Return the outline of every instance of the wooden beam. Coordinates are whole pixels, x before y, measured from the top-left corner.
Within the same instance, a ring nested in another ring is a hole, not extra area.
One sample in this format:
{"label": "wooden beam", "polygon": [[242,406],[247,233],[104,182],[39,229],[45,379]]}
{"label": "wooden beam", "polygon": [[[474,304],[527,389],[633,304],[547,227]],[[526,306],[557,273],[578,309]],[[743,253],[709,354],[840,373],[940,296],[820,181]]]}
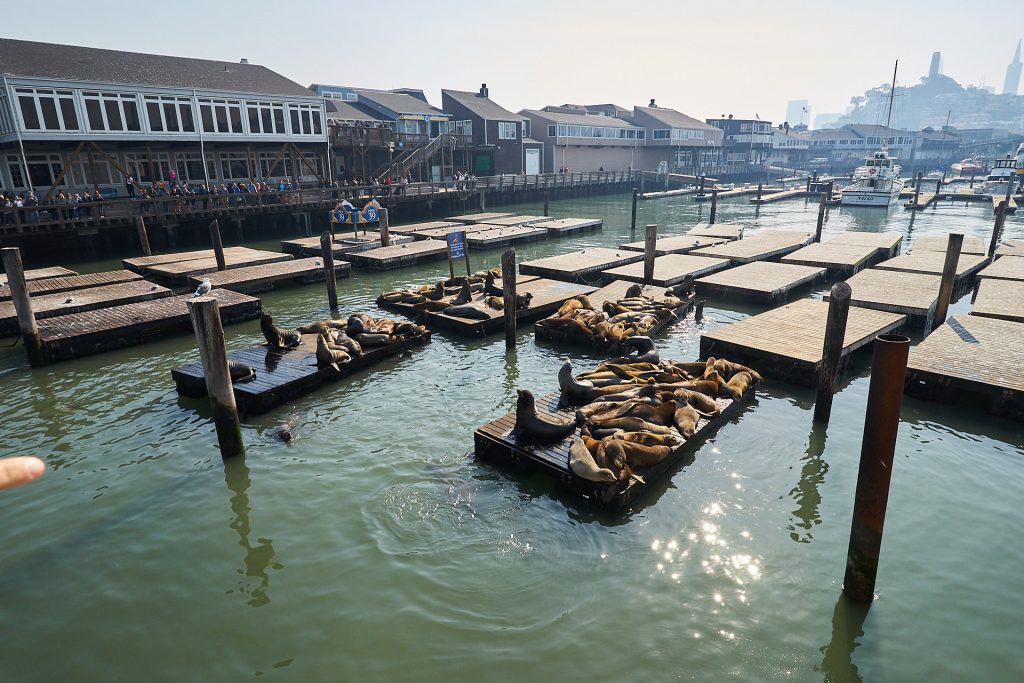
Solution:
{"label": "wooden beam", "polygon": [[48,203],[54,192],[61,183],[65,177],[72,164],[77,158],[86,143],[81,141],[70,156],[67,163],[62,165],[61,172],[51,185],[47,193],[41,202],[43,204]]}

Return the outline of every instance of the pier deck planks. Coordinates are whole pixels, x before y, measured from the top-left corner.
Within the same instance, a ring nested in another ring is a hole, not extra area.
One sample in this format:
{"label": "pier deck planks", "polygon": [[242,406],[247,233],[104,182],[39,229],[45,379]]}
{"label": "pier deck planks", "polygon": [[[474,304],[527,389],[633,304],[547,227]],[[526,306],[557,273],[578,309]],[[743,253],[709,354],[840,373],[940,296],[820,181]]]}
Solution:
{"label": "pier deck planks", "polygon": [[760,261],[742,265],[699,278],[695,282],[696,291],[701,294],[727,297],[734,296],[772,305],[785,303],[792,291],[803,286],[810,286],[826,277],[826,269],[798,265]]}
{"label": "pier deck planks", "polygon": [[[126,270],[117,270],[77,275],[33,280],[26,283],[29,294],[33,297],[42,295],[76,290],[113,284],[125,282],[141,280],[142,276]],[[9,285],[0,286],[0,301],[8,301],[12,298]]]}
{"label": "pier deck planks", "polygon": [[[340,372],[330,367],[318,368],[315,354],[317,334],[302,335],[300,346],[289,348],[277,348],[266,344],[228,352],[228,358],[253,367],[257,371],[254,380],[236,383],[233,387],[237,405],[240,411],[247,414],[260,414],[312,392],[327,382],[336,381],[429,342],[432,335],[428,332],[423,335],[403,340],[385,347],[372,348],[339,367]],[[187,396],[196,397],[206,395],[206,387],[202,364],[198,362],[171,370],[178,392]]]}
{"label": "pier deck planks", "polygon": [[511,212],[482,212],[484,213],[468,214],[445,218],[446,221],[464,223],[487,223],[494,219],[505,218],[515,215]]}
{"label": "pier deck planks", "polygon": [[[218,266],[215,257],[206,258],[152,266],[145,269],[149,275],[160,279],[179,284],[187,284],[190,277],[201,274],[217,272]],[[227,269],[231,269],[263,264],[292,260],[292,255],[275,252],[247,249],[245,253],[237,252],[229,253],[225,248],[225,264]]]}
{"label": "pier deck planks", "polygon": [[[167,288],[138,279],[66,292],[34,296],[31,301],[34,314],[38,320],[114,306],[170,296],[172,292]],[[13,301],[0,302],[0,334],[17,334],[19,329]],[[71,296],[74,300],[72,304],[64,303]]]}
{"label": "pier deck planks", "polygon": [[432,221],[394,226],[389,226],[390,233],[395,234],[410,234],[422,231],[448,227],[452,225],[453,221],[446,220],[444,221]]}
{"label": "pier deck planks", "polygon": [[793,252],[810,243],[813,235],[798,231],[764,231],[754,236],[728,243],[692,251],[691,254],[696,255],[727,259],[735,263],[748,263],[756,261],[776,259]]}
{"label": "pier deck planks", "polygon": [[[930,331],[937,303],[941,277],[937,275],[872,269],[866,269],[845,281],[851,286],[851,305],[882,311],[907,315],[909,325],[919,326]],[[825,300],[829,300],[829,294],[825,293]]]}
{"label": "pier deck planks", "polygon": [[[130,258],[122,260],[123,268],[144,275],[151,267],[183,262],[215,258],[215,253],[213,249],[206,249],[186,252],[182,252]],[[229,255],[236,256],[254,251],[246,247],[226,247],[224,251],[226,259]]]}
{"label": "pier deck planks", "polygon": [[[44,357],[50,361],[61,361],[122,347],[140,344],[154,338],[162,338],[172,333],[184,333],[191,330],[191,322],[186,303],[193,295],[187,294],[50,318],[39,322],[39,329]],[[225,324],[260,317],[260,300],[231,290],[221,289],[212,291],[209,295],[218,298],[222,320]]]}
{"label": "pier deck planks", "polygon": [[829,277],[839,277],[852,275],[864,269],[877,252],[876,247],[838,244],[833,242],[822,242],[811,244],[783,257],[780,262],[801,265],[818,267],[827,269]]}
{"label": "pier deck planks", "polygon": [[716,223],[717,224],[699,223],[686,232],[691,235],[720,238],[728,240],[738,240],[742,238],[743,234],[743,224],[738,224]]}
{"label": "pier deck planks", "polygon": [[[326,277],[323,265],[316,265],[318,258],[305,258],[221,271],[190,278],[189,285],[193,287],[200,285],[204,277],[208,277],[213,288],[225,288],[244,293],[251,293],[274,289],[277,282],[285,281],[302,284],[325,281]],[[334,261],[336,278],[351,277],[351,264],[345,261]]]}
{"label": "pier deck planks", "polygon": [[445,239],[448,234],[456,232],[463,232],[468,235],[477,232],[490,229],[489,224],[464,224],[455,223],[444,226],[426,229],[407,234],[417,240],[430,239]]}
{"label": "pier deck planks", "polygon": [[1002,319],[1020,323],[1024,323],[1024,281],[988,279],[981,281],[970,315]]}
{"label": "pier deck planks", "polygon": [[879,262],[893,257],[900,253],[903,237],[901,233],[889,231],[880,233],[866,232],[844,232],[827,239],[826,243],[842,244],[860,246],[868,246],[876,248],[876,254],[869,261],[867,265],[871,266]]}
{"label": "pier deck planks", "polygon": [[789,198],[798,197],[807,195],[806,188],[798,187],[777,191],[767,194],[762,189],[762,195],[760,199],[755,197],[748,200],[753,204],[765,204]]}
{"label": "pier deck planks", "polygon": [[989,265],[979,271],[977,277],[979,281],[986,279],[994,279],[1024,281],[1024,253],[1020,256],[999,256]]}
{"label": "pier deck planks", "polygon": [[470,232],[466,234],[466,242],[472,247],[478,249],[498,248],[521,242],[526,242],[542,240],[548,238],[548,230],[532,225],[523,225],[513,227],[499,226],[489,227],[484,230]]}
{"label": "pier deck planks", "polygon": [[445,258],[448,252],[446,242],[439,240],[422,240],[404,244],[378,248],[352,254],[348,256],[354,264],[378,270],[385,270],[396,269],[428,260]]}
{"label": "pier deck planks", "polygon": [[961,390],[990,396],[990,410],[999,415],[1024,421],[1024,324],[974,315],[960,315],[950,319],[909,352],[907,393],[927,400],[952,401]]}
{"label": "pier deck planks", "polygon": [[[934,252],[923,251],[910,254],[904,254],[879,264],[874,268],[893,271],[925,273],[941,276],[945,258],[945,252]],[[969,254],[961,254],[958,260],[953,293],[954,298],[958,298],[971,289],[973,284],[974,275],[985,266],[988,260],[985,256]]]}
{"label": "pier deck planks", "polygon": [[525,275],[534,275],[573,282],[597,279],[601,277],[602,271],[642,260],[643,254],[629,251],[598,247],[593,247],[582,250],[520,263],[519,272]]}
{"label": "pier deck planks", "polygon": [[491,225],[504,226],[511,226],[530,225],[550,221],[550,217],[530,215],[512,215],[504,217],[487,220],[486,222]]}
{"label": "pier deck planks", "polygon": [[[381,247],[381,242],[376,232],[370,232],[364,239],[362,235],[357,241],[352,234],[336,235],[332,243],[332,252],[336,258],[342,258],[352,253]],[[281,252],[298,257],[314,257],[322,255],[322,249],[319,236],[306,238],[299,238],[291,240],[282,240],[281,245]],[[407,243],[413,241],[413,237],[406,235],[390,235],[390,241],[391,245]]]}
{"label": "pier deck planks", "polygon": [[[654,270],[651,284],[668,287],[683,281],[688,276],[696,278],[723,270],[731,266],[730,261],[724,259],[680,254],[670,254],[654,258]],[[603,271],[604,281],[618,279],[644,283],[644,263],[641,261]]]}
{"label": "pier deck planks", "polygon": [[[948,243],[948,235],[921,235],[914,238],[910,243],[910,249],[914,252],[921,251],[946,253]],[[960,253],[965,254],[986,255],[988,251],[988,245],[987,241],[977,237],[964,236]]]}
{"label": "pier deck planks", "polygon": [[[27,282],[36,280],[71,276],[78,275],[78,272],[59,266],[50,267],[28,270],[24,270],[24,277]],[[4,277],[0,276],[0,280],[5,281]]]}
{"label": "pier deck planks", "polygon": [[1006,239],[996,248],[996,256],[1002,256],[1006,255],[1015,256],[1020,256],[1024,257],[1024,239]]}
{"label": "pier deck planks", "polygon": [[533,223],[534,227],[545,228],[551,236],[563,236],[603,229],[603,219],[582,218],[575,218],[553,219],[548,218],[541,222]]}
{"label": "pier deck planks", "polygon": [[[671,254],[686,254],[696,249],[723,244],[730,241],[724,238],[713,238],[687,234],[681,235],[671,235],[659,236],[656,242],[655,252],[656,256]],[[639,241],[620,245],[620,249],[625,249],[631,251],[646,252],[646,241]]]}
{"label": "pier deck planks", "polygon": [[[700,357],[724,357],[736,362],[759,365],[760,372],[805,386],[814,386],[822,355],[828,308],[827,302],[811,299],[802,299],[701,335]],[[899,329],[905,322],[906,316],[851,306],[841,356],[843,364],[853,352],[872,343],[875,336]]]}

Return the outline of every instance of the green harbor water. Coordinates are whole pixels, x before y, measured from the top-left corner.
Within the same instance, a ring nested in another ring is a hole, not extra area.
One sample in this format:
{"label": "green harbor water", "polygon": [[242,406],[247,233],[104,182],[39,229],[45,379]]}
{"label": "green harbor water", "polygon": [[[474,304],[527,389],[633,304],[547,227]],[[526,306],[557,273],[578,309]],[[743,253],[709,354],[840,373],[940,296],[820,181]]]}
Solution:
{"label": "green harbor water", "polygon": [[[522,325],[515,354],[506,354],[501,335],[470,341],[438,331],[430,344],[259,417],[243,419],[246,458],[221,462],[207,401],[178,398],[169,370],[198,359],[188,334],[31,371],[20,347],[0,349],[0,455],[39,454],[50,470],[38,483],[0,494],[0,680],[7,681],[705,681],[1020,681],[1024,675],[1022,500],[1024,496],[1024,427],[971,406],[904,400],[875,602],[868,611],[840,599],[867,393],[867,356],[840,388],[828,430],[811,427],[813,392],[771,380],[758,388],[756,399],[625,514],[596,513],[539,477],[521,476],[472,459],[473,429],[509,410],[519,386],[541,395],[557,388],[556,371],[567,356],[582,370],[601,359],[590,351],[536,344],[531,325]],[[830,209],[825,232],[900,230],[907,251],[916,236],[956,231],[989,239],[992,207],[943,204],[913,216],[902,209]],[[554,216],[603,217],[604,231],[518,247],[520,260],[630,241],[628,194],[551,202]],[[384,314],[373,303],[380,290],[435,281],[448,270],[442,261],[382,274],[361,271],[339,283],[342,313]],[[720,202],[717,221],[745,223],[749,235],[764,228],[813,229],[817,205],[794,199],[756,209],[743,197]],[[686,318],[658,338],[663,358],[695,359],[702,329],[714,329],[764,309],[709,300],[702,326]],[[286,328],[329,315],[323,284],[265,293],[263,303]],[[657,223],[666,234],[707,219],[709,206],[678,197],[642,203],[638,224]],[[229,349],[262,343],[257,321],[227,327]],[[499,265],[501,250],[471,253],[474,269]],[[297,439],[287,444],[274,437],[281,420],[291,420]],[[1024,216],[1009,216],[1006,237],[1024,237]],[[108,261],[76,265],[81,272],[118,267]],[[540,213],[538,203],[492,209]],[[953,314],[969,311],[969,296],[952,306]],[[277,241],[251,245],[277,250]]]}

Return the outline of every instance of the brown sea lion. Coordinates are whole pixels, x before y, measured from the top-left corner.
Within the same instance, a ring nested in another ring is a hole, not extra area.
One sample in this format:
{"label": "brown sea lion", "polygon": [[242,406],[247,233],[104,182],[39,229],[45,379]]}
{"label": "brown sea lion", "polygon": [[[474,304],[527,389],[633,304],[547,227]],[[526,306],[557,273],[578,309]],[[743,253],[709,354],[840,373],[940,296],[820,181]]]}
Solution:
{"label": "brown sea lion", "polygon": [[300,334],[317,334],[329,329],[343,329],[347,326],[345,322],[325,319],[295,328]]}
{"label": "brown sea lion", "polygon": [[575,297],[564,302],[558,310],[556,314],[559,317],[564,317],[577,310],[583,308],[583,304]]}
{"label": "brown sea lion", "polygon": [[[634,442],[622,440],[616,440],[620,447],[624,452],[627,464],[631,467],[648,467],[658,463],[666,457],[672,452],[672,448],[663,445],[649,446]],[[605,446],[607,451],[610,446]]]}
{"label": "brown sea lion", "polygon": [[518,396],[516,410],[515,429],[535,438],[547,441],[552,441],[561,439],[575,431],[576,425],[575,421],[562,418],[543,418],[537,413],[533,394],[527,390],[518,390]]}
{"label": "brown sea lion", "polygon": [[651,423],[667,427],[671,425],[675,408],[674,403],[664,403],[658,402],[655,406],[649,403],[636,401],[630,401],[631,405],[621,413],[621,417],[636,417]]}
{"label": "brown sea lion", "polygon": [[719,385],[715,382],[701,379],[699,380],[693,380],[681,383],[681,387],[692,391],[701,393],[712,398],[718,397],[719,392]]}
{"label": "brown sea lion", "polygon": [[704,416],[711,417],[719,415],[721,410],[717,403],[709,396],[699,392],[681,388],[674,391],[673,395],[678,399],[680,403],[685,403],[691,406]]}
{"label": "brown sea lion", "polygon": [[633,284],[626,290],[625,297],[628,298],[639,297],[643,295],[643,287],[639,284]]}
{"label": "brown sea lion", "polygon": [[671,433],[670,428],[648,422],[640,418],[634,417],[618,417],[609,419],[595,419],[591,421],[592,425],[597,428],[618,428],[627,431],[648,431],[657,434],[666,434]]}
{"label": "brown sea lion", "polygon": [[318,367],[332,367],[336,370],[340,371],[340,365],[347,362],[352,359],[346,351],[339,349],[331,349],[328,344],[328,340],[326,334],[321,333],[317,337],[316,358]]}
{"label": "brown sea lion", "polygon": [[230,376],[233,383],[239,383],[249,381],[256,377],[256,369],[246,364],[228,359],[227,363]]}
{"label": "brown sea lion", "polygon": [[469,282],[464,282],[461,288],[460,292],[456,298],[451,301],[452,305],[457,306],[465,304],[470,302],[472,293],[472,290]]}
{"label": "brown sea lion", "polygon": [[572,472],[578,476],[584,479],[601,483],[613,483],[617,480],[615,473],[610,469],[599,467],[581,438],[575,438],[569,450],[569,465]]}
{"label": "brown sea lion", "polygon": [[607,463],[606,467],[614,472],[618,481],[626,481],[632,473],[625,450],[623,447],[624,441],[611,439],[604,442],[604,452]]}
{"label": "brown sea lion", "polygon": [[515,296],[515,308],[518,310],[525,309],[529,307],[531,303],[533,297],[533,293],[527,293],[523,295],[517,294]]}
{"label": "brown sea lion", "polygon": [[723,377],[730,378],[739,372],[745,372],[750,375],[754,383],[761,383],[763,379],[761,375],[749,367],[723,359],[718,359],[715,364],[715,368]]}
{"label": "brown sea lion", "polygon": [[504,310],[504,301],[502,297],[494,296],[487,296],[484,300],[485,305],[496,310]]}
{"label": "brown sea lion", "polygon": [[293,347],[298,346],[301,342],[301,336],[297,331],[281,329],[274,325],[272,317],[268,311],[265,310],[261,312],[260,323],[261,330],[268,343],[273,346],[282,347]]}
{"label": "brown sea lion", "polygon": [[619,438],[625,441],[639,444],[647,446],[666,446],[674,449],[683,443],[682,439],[674,434],[654,434],[647,432],[619,432],[621,433],[613,438]]}
{"label": "brown sea lion", "polygon": [[695,433],[700,415],[694,407],[684,403],[676,403],[677,408],[674,412],[673,421],[678,431],[685,437],[689,438]]}
{"label": "brown sea lion", "polygon": [[438,301],[428,300],[413,306],[415,310],[431,312],[439,312],[451,307],[450,303],[443,301]]}
{"label": "brown sea lion", "polygon": [[734,400],[740,399],[753,380],[750,374],[744,371],[735,374],[725,386],[726,389]]}

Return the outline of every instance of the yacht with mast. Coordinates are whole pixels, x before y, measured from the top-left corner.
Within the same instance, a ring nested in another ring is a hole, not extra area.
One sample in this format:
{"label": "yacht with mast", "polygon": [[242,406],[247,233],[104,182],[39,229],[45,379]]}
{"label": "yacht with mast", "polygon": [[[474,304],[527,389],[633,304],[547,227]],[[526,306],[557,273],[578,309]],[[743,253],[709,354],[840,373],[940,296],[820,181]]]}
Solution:
{"label": "yacht with mast", "polygon": [[[883,138],[881,149],[867,156],[864,163],[855,170],[852,184],[843,188],[840,201],[840,205],[888,207],[896,203],[905,183],[900,177],[901,167],[895,163],[896,159],[888,154],[887,139]],[[883,136],[888,134],[892,111],[893,98],[895,91],[897,61],[890,92],[886,122]]]}

